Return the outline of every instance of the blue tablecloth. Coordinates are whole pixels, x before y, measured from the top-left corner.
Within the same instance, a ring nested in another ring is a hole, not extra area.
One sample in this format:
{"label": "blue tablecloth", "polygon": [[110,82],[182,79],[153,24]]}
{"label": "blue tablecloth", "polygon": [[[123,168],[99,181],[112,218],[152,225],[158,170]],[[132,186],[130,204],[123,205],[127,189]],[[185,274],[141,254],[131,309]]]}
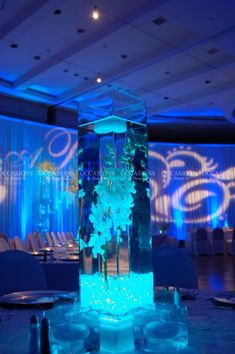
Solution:
{"label": "blue tablecloth", "polygon": [[[188,307],[189,321],[189,343],[188,347],[176,352],[184,354],[231,354],[235,353],[235,312],[233,308],[223,308],[215,306],[208,298],[213,293],[205,292],[200,292],[195,300],[183,302]],[[27,354],[28,344],[28,336],[29,322],[31,315],[36,313],[42,318],[42,311],[38,310],[29,310],[19,309],[9,310],[0,308],[0,354]]]}
{"label": "blue tablecloth", "polygon": [[44,269],[47,285],[47,290],[58,290],[75,291],[79,291],[79,262],[49,262],[47,263],[42,263],[43,271]]}

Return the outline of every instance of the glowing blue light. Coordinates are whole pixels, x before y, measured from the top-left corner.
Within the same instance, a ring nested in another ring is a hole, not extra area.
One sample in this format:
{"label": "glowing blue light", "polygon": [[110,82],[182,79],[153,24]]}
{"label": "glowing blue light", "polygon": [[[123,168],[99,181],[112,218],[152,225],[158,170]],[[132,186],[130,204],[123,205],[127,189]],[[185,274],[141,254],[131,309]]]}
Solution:
{"label": "glowing blue light", "polygon": [[100,315],[100,351],[107,353],[124,353],[129,352],[134,349],[133,322],[134,319],[132,315],[123,316],[120,318],[109,317]]}
{"label": "glowing blue light", "polygon": [[119,315],[125,314],[130,310],[134,308],[148,305],[153,302],[153,288],[152,290],[153,273],[139,274],[130,271],[130,275],[124,275],[115,277],[113,276],[108,276],[107,284],[104,278],[98,273],[91,275],[80,275],[81,307],[86,308],[91,307],[96,310],[105,311],[103,312]]}
{"label": "glowing blue light", "polygon": [[95,133],[100,134],[104,134],[113,132],[114,133],[124,133],[126,130],[127,125],[126,120],[124,120],[116,116],[113,115],[98,121],[94,123],[94,129]]}

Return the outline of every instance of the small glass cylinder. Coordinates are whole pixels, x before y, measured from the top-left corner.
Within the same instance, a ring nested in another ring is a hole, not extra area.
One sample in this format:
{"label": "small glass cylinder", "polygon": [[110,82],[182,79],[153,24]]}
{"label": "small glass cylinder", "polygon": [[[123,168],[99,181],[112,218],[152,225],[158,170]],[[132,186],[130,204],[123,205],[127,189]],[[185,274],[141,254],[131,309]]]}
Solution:
{"label": "small glass cylinder", "polygon": [[178,307],[173,304],[165,303],[159,303],[141,311],[136,311],[135,325],[134,329],[135,345],[138,350],[142,352],[153,353],[173,353],[184,348],[188,345],[188,321],[187,308],[183,306]]}
{"label": "small glass cylinder", "polygon": [[89,307],[112,314],[123,314],[136,307],[148,305],[153,302],[152,249],[150,231],[150,205],[149,176],[147,166],[148,149],[147,130],[145,122],[145,106],[142,101],[132,96],[124,94],[118,91],[109,91],[100,95],[81,102],[79,106],[79,122],[78,133],[79,137],[78,158],[79,194],[80,280],[81,307]]}

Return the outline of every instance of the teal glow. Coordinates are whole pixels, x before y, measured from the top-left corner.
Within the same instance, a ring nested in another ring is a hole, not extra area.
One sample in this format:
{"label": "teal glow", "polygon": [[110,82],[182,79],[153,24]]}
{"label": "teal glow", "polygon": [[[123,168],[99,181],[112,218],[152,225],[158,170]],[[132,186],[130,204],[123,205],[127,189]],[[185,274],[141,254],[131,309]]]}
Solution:
{"label": "teal glow", "polygon": [[185,306],[177,307],[170,303],[156,303],[148,308],[137,311],[135,315],[134,328],[135,336],[136,340],[135,344],[137,349],[142,352],[155,353],[166,353],[177,352],[188,345],[188,318],[187,309]]}
{"label": "teal glow", "polygon": [[92,306],[92,309],[101,311],[107,313],[111,313],[115,315],[122,315],[137,307],[143,307],[153,303],[153,291],[152,287],[153,277],[153,273],[139,274],[130,271],[130,275],[125,275],[116,277],[112,276],[108,276],[108,286],[104,279],[105,278],[98,273],[91,275],[80,275],[81,306],[84,308],[88,308]]}
{"label": "teal glow", "polygon": [[100,315],[100,351],[107,353],[126,353],[134,350],[133,321],[134,319],[132,315],[123,316],[119,318],[117,318],[110,316],[104,316]]}
{"label": "teal glow", "polygon": [[99,134],[114,133],[125,133],[126,131],[127,125],[126,120],[124,120],[117,116],[112,115],[102,120],[100,120],[94,123],[94,129],[95,133]]}

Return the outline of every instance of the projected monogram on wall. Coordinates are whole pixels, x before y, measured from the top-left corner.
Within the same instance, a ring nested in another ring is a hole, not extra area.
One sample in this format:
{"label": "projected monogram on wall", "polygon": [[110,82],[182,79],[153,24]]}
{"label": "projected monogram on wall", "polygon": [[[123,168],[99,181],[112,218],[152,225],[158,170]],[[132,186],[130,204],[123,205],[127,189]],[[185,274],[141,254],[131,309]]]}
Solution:
{"label": "projected monogram on wall", "polygon": [[[6,160],[8,165],[12,167],[18,168],[26,164],[29,168],[33,168],[38,162],[42,153],[46,150],[47,154],[54,159],[58,170],[64,169],[72,158],[77,149],[77,141],[73,142],[72,135],[76,135],[76,133],[70,132],[68,130],[61,128],[53,128],[46,133],[44,138],[45,144],[34,152],[31,153],[27,150],[23,150],[20,152],[14,151],[10,151],[6,156]],[[58,159],[62,160],[58,164]],[[58,150],[58,146],[60,147]]]}
{"label": "projected monogram on wall", "polygon": [[157,153],[157,144],[155,150],[149,150],[149,156],[151,161],[150,165],[154,167],[155,177],[150,179],[151,189],[151,196],[152,214],[151,218],[153,222],[174,222],[177,215],[181,214],[184,223],[193,224],[208,223],[214,219],[225,219],[227,211],[232,200],[235,199],[235,165],[224,170],[220,170],[219,163],[213,158],[209,158],[198,153],[190,146],[183,146],[175,147],[163,154]]}
{"label": "projected monogram on wall", "polygon": [[[77,133],[61,128],[52,128],[44,136],[40,144],[41,146],[34,151],[30,151],[25,149],[21,151],[16,151],[12,150],[6,153],[5,156],[0,156],[0,204],[7,198],[7,190],[6,185],[10,183],[17,185],[17,182],[28,177],[33,177],[37,170],[45,173],[48,172],[54,172],[54,177],[58,178],[66,176],[62,172],[70,169],[70,173],[69,176],[74,177],[73,172],[69,164],[76,153],[78,144],[77,141]],[[34,139],[33,135],[31,139]],[[54,165],[54,171],[52,168]]]}

